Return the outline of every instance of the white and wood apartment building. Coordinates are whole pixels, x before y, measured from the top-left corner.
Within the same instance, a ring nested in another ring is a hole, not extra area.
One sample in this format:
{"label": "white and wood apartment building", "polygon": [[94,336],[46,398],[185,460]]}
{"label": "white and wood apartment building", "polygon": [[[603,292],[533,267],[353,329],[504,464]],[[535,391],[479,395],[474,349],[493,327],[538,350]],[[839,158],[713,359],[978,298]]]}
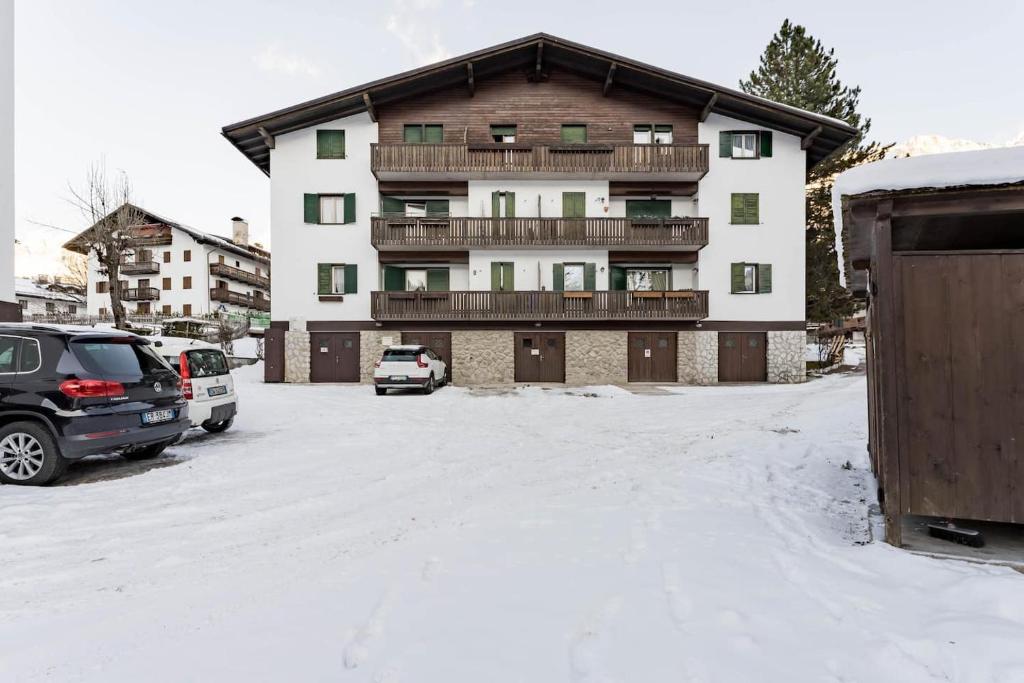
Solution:
{"label": "white and wood apartment building", "polygon": [[[133,228],[132,248],[124,254],[120,268],[122,298],[128,315],[204,316],[220,312],[270,312],[270,252],[258,245],[249,243],[248,223],[240,218],[232,218],[232,239],[199,231],[139,208],[146,222]],[[109,278],[101,273],[97,259],[84,245],[79,236],[64,244],[65,248],[88,256],[87,314],[103,317],[110,315]]]}
{"label": "white and wood apartment building", "polygon": [[855,130],[838,122],[540,33],[224,127],[223,134],[271,179],[272,232],[278,263],[267,343],[268,381],[367,381],[384,344],[428,343],[449,362],[456,382],[627,382],[801,381],[804,377],[805,171],[853,137]]}

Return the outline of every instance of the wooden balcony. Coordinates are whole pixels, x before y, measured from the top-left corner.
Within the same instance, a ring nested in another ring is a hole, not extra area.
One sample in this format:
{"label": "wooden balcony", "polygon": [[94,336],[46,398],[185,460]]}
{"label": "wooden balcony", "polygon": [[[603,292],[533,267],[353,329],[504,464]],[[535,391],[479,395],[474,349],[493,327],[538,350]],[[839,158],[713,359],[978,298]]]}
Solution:
{"label": "wooden balcony", "polygon": [[247,308],[260,311],[270,311],[270,299],[265,297],[254,297],[227,289],[227,288],[210,288],[210,296],[211,300]]}
{"label": "wooden balcony", "polygon": [[220,263],[210,263],[210,272],[211,275],[228,279],[266,289],[270,289],[270,278]]}
{"label": "wooden balcony", "polygon": [[708,314],[708,293],[702,289],[663,292],[592,291],[586,292],[516,291],[371,292],[371,318],[380,321],[645,321],[654,320],[677,321],[694,321],[706,318]]}
{"label": "wooden balcony", "polygon": [[170,227],[162,224],[150,224],[132,227],[131,232],[130,247],[136,247],[157,246],[168,245],[172,244],[172,231]]}
{"label": "wooden balcony", "polygon": [[708,220],[704,218],[617,218],[597,217],[581,219],[543,218],[404,217],[385,216],[371,218],[371,242],[379,250],[438,248],[586,247],[592,248],[621,247],[638,248],[674,248],[695,252],[708,244]]}
{"label": "wooden balcony", "polygon": [[479,144],[394,144],[372,143],[371,148],[371,170],[379,180],[461,180],[488,178],[566,179],[697,181],[708,172],[708,145],[702,144],[644,145],[640,144],[514,145]]}
{"label": "wooden balcony", "polygon": [[153,287],[141,287],[137,288],[125,288],[121,289],[121,299],[124,301],[148,301],[159,300],[160,296],[160,289]]}
{"label": "wooden balcony", "polygon": [[127,275],[159,274],[160,270],[160,264],[155,261],[127,261],[120,264],[120,274]]}

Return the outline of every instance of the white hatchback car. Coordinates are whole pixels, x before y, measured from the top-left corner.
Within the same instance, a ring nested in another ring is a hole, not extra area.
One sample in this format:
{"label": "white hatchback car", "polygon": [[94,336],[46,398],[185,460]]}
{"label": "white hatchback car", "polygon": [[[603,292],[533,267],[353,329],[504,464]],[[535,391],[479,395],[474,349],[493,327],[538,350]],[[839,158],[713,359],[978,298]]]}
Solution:
{"label": "white hatchback car", "polygon": [[238,407],[238,401],[227,358],[218,346],[197,340],[163,338],[155,350],[180,374],[182,381],[182,392],[189,405],[189,415],[192,427],[201,427],[210,433],[223,432],[231,426]]}
{"label": "white hatchback car", "polygon": [[375,390],[378,396],[386,394],[388,389],[420,388],[426,394],[432,393],[435,387],[444,384],[447,370],[445,362],[439,358],[435,352],[422,345],[394,345],[384,350],[381,360],[375,363],[374,378]]}

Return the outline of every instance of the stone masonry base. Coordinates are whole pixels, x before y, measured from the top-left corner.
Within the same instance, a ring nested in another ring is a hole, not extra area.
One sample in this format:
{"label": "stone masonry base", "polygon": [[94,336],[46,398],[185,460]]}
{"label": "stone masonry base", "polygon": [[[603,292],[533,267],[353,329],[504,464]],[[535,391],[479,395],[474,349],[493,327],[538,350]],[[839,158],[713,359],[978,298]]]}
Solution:
{"label": "stone masonry base", "polygon": [[679,331],[677,342],[677,377],[679,382],[684,384],[699,385],[717,384],[718,380],[718,333],[714,331]]}
{"label": "stone masonry base", "polygon": [[624,331],[567,331],[565,342],[565,380],[567,384],[585,385],[608,384],[620,384],[628,381],[627,353],[628,349],[628,333]]}
{"label": "stone masonry base", "polygon": [[461,385],[513,383],[514,379],[514,333],[510,331],[452,331],[452,356],[453,372],[455,383]]}
{"label": "stone masonry base", "polygon": [[304,330],[289,329],[285,334],[284,346],[285,364],[285,382],[300,383],[306,383],[310,381],[310,352],[310,334]]}
{"label": "stone masonry base", "polygon": [[797,383],[806,381],[806,333],[802,331],[776,331],[767,333],[767,382],[772,383]]}

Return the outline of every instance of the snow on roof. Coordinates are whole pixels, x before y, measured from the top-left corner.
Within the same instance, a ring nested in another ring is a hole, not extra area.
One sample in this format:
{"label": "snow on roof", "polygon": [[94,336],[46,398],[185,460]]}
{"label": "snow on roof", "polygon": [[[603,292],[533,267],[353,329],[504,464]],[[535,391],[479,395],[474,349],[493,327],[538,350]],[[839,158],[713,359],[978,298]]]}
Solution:
{"label": "snow on roof", "polygon": [[870,192],[921,189],[935,189],[974,186],[991,186],[1020,183],[1024,182],[1024,146],[958,152],[893,159],[886,159],[847,170],[836,177],[832,194],[836,247],[841,285],[846,286],[842,233],[842,197],[858,195]]}
{"label": "snow on roof", "polygon": [[50,290],[46,285],[40,284],[28,278],[23,278],[15,277],[15,286],[16,296],[65,301],[76,303],[84,304],[86,300],[84,296],[77,295],[63,292]]}

